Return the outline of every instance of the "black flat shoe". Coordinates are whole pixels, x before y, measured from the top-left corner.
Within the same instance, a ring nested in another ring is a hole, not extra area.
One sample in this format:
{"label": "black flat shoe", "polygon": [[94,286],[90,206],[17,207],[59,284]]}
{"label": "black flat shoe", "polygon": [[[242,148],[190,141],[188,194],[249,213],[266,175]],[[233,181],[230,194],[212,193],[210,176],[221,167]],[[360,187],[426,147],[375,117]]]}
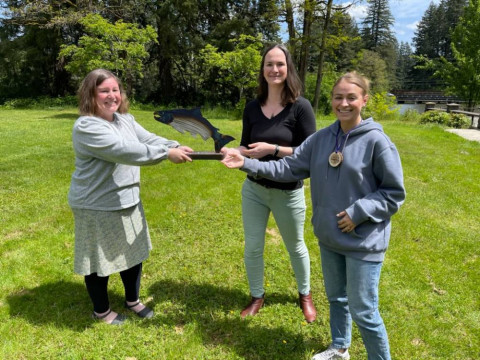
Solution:
{"label": "black flat shoe", "polygon": [[146,306],[141,311],[137,312],[134,309],[133,311],[133,307],[137,306],[140,302],[139,300],[138,302],[132,305],[128,305],[126,301],[124,304],[126,309],[128,309],[135,313],[135,314],[141,318],[151,319],[154,315],[154,311]]}
{"label": "black flat shoe", "polygon": [[[113,325],[122,325],[127,319],[126,315],[118,314],[117,315],[111,323],[107,323],[104,321],[106,324]],[[105,315],[99,316],[93,312],[92,317],[94,319],[98,320],[102,320],[109,315],[112,311],[111,308]]]}

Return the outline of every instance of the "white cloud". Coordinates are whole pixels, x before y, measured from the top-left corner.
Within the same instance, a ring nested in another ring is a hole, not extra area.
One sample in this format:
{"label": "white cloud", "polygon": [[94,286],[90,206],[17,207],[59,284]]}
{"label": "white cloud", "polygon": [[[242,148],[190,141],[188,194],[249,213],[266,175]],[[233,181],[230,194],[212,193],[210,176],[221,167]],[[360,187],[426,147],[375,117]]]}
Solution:
{"label": "white cloud", "polygon": [[441,0],[432,0],[428,1],[418,0],[390,0],[390,8],[392,13],[397,20],[401,22],[404,20],[421,19],[425,11],[430,5],[430,3],[438,4]]}
{"label": "white cloud", "polygon": [[419,23],[419,21],[414,22],[409,24],[406,24],[405,27],[411,30],[416,31]]}
{"label": "white cloud", "polygon": [[[356,4],[352,6],[347,11],[350,16],[358,22],[362,20],[366,17],[367,11],[367,5],[357,4]],[[351,3],[343,3],[342,6],[346,6],[350,4]]]}

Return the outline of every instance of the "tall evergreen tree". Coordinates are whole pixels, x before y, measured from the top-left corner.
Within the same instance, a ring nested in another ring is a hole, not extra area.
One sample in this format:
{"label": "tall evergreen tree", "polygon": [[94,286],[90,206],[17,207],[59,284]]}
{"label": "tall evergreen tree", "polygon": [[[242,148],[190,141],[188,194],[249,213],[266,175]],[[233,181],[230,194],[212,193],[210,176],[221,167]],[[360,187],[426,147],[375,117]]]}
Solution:
{"label": "tall evergreen tree", "polygon": [[[368,7],[366,16],[362,22],[361,36],[364,43],[364,48],[376,53],[385,61],[387,68],[386,72],[387,86],[395,87],[396,81],[397,47],[398,45],[392,29],[394,23],[394,19],[389,8],[388,0],[367,0]],[[383,83],[381,87],[386,87]]]}
{"label": "tall evergreen tree", "polygon": [[[429,59],[437,59],[442,57],[450,61],[454,60],[451,45],[451,35],[453,30],[456,26],[463,12],[468,0],[442,0],[438,5],[431,3],[425,12],[418,26],[413,39],[413,44],[415,48],[415,55],[425,57]],[[432,77],[434,73],[432,69],[416,66],[420,63],[416,63],[410,74],[412,86],[418,89],[437,89],[443,86],[441,81]]]}
{"label": "tall evergreen tree", "polygon": [[367,0],[368,7],[366,16],[362,22],[362,28],[361,33],[366,49],[375,51],[379,47],[392,43],[396,40],[392,30],[394,20],[389,7],[388,0]]}
{"label": "tall evergreen tree", "polygon": [[448,92],[461,97],[467,102],[467,107],[472,110],[480,100],[480,80],[478,76],[480,72],[480,58],[478,55],[480,52],[480,38],[478,35],[480,32],[480,0],[469,0],[469,4],[464,10],[464,14],[460,19],[452,34],[452,47],[453,61],[450,61],[444,57],[433,59],[429,59],[425,57],[418,57],[423,67],[434,71],[434,76],[440,78],[445,82]]}
{"label": "tall evergreen tree", "polygon": [[398,50],[397,61],[397,73],[396,71],[397,79],[397,87],[403,89],[408,89],[412,88],[411,74],[415,61],[412,57],[413,52],[410,46],[407,42],[402,41],[399,46]]}
{"label": "tall evergreen tree", "polygon": [[442,56],[448,59],[452,59],[452,54],[450,45],[451,41],[451,33],[456,26],[463,12],[468,0],[442,0],[437,6],[432,2],[424,13],[415,33],[413,40],[416,55],[422,55],[432,59]]}
{"label": "tall evergreen tree", "polygon": [[445,40],[444,42],[445,46],[444,57],[449,60],[453,60],[453,55],[451,47],[452,37],[452,32],[456,27],[464,13],[465,8],[468,4],[468,0],[441,0],[445,10],[445,14],[444,18],[447,29],[445,29]]}

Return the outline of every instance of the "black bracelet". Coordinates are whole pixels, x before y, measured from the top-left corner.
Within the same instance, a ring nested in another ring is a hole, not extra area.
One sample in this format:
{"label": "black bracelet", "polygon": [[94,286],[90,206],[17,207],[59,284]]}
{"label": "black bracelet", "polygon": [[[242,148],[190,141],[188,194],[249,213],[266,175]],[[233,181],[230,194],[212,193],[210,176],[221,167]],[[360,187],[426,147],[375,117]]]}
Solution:
{"label": "black bracelet", "polygon": [[275,150],[273,154],[273,157],[276,157],[278,155],[279,151],[279,146],[277,143],[275,146]]}

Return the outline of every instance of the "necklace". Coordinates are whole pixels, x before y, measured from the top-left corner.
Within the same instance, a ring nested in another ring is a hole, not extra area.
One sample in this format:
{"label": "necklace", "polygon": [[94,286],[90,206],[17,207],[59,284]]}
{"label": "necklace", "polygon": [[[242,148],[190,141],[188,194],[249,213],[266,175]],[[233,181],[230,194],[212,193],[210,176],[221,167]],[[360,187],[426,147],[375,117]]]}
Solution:
{"label": "necklace", "polygon": [[[338,167],[343,161],[344,157],[343,154],[350,132],[355,129],[358,125],[351,129],[345,134],[345,138],[343,142],[343,148],[341,139],[339,142],[339,136],[341,128],[340,123],[337,131],[336,138],[335,148],[333,152],[329,155],[328,161],[330,166],[334,167]],[[341,152],[340,148],[342,148]]]}

